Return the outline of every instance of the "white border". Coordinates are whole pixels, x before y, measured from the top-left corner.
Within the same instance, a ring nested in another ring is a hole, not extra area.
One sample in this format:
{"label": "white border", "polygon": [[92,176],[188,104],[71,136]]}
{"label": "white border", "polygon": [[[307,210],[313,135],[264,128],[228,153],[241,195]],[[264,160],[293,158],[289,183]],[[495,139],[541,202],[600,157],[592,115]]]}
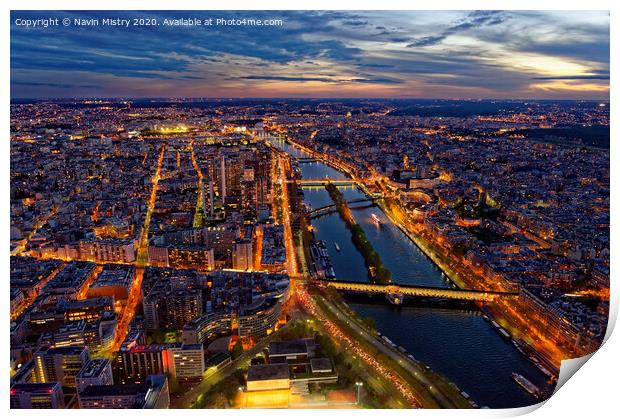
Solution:
{"label": "white border", "polygon": [[[238,0],[215,0],[204,2],[197,0],[177,0],[173,2],[160,0],[116,0],[80,2],[73,0],[30,0],[12,1],[2,1],[1,11],[4,24],[2,28],[2,53],[1,78],[3,85],[1,106],[3,113],[4,152],[0,154],[4,197],[1,201],[0,208],[2,229],[5,233],[2,252],[6,257],[2,259],[4,296],[9,296],[8,265],[9,243],[8,237],[9,225],[9,162],[9,126],[10,110],[9,83],[10,65],[9,60],[10,10],[72,10],[267,10],[308,10],[312,9],[337,10],[466,10],[486,9],[507,10],[611,10],[611,49],[610,66],[612,81],[619,60],[617,16],[620,2],[616,1],[590,0],[585,2],[570,0],[522,0],[518,1],[494,0],[471,0],[466,2],[455,0],[413,1],[397,0],[382,0],[378,2],[363,0],[318,0],[308,1],[264,0],[260,1]],[[618,361],[615,356],[620,348],[617,334],[610,336],[608,341],[577,374],[576,378],[570,380],[540,409],[531,408],[503,410],[451,411],[430,410],[410,411],[362,411],[346,410],[347,417],[367,418],[385,414],[394,417],[410,418],[410,415],[444,418],[457,416],[467,418],[515,416],[535,410],[530,417],[541,418],[549,416],[566,418],[609,417],[613,415],[617,393]],[[148,416],[167,417],[182,415],[186,417],[198,417],[213,416],[229,418],[278,418],[293,415],[300,418],[310,418],[319,412],[310,410],[290,411],[261,410],[257,411],[216,411],[184,410],[180,411],[151,411]],[[610,95],[611,103],[611,161],[618,161],[617,147],[614,142],[620,132],[617,128],[616,90],[612,89]],[[612,302],[610,312],[610,332],[617,316],[619,291],[613,278],[612,283]],[[86,413],[80,410],[66,411],[47,410],[43,413],[46,417],[77,416],[83,417]],[[5,362],[8,358],[9,343],[8,328],[4,328],[1,348]],[[9,413],[15,418],[32,417],[35,412],[14,410]],[[7,382],[1,398],[3,407],[8,410],[9,391]],[[112,412],[91,410],[86,415],[94,417],[107,417]],[[3,308],[0,322],[8,324],[8,305]],[[612,246],[612,273],[616,265],[617,246]],[[339,410],[330,410],[319,413],[330,417],[338,415]],[[611,231],[611,242],[617,243],[617,229]],[[614,227],[618,218],[612,210],[611,223]],[[8,381],[8,363],[5,363],[4,377]],[[612,189],[612,201],[616,201],[617,192]],[[612,164],[612,178],[615,170]]]}

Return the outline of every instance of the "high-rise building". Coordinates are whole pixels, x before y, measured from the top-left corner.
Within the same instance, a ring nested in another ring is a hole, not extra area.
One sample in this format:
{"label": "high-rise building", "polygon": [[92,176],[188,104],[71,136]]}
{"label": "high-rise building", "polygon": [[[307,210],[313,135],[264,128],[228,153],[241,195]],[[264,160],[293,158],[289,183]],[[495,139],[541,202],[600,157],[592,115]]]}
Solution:
{"label": "high-rise building", "polygon": [[240,183],[241,199],[241,207],[243,215],[250,217],[256,217],[259,202],[258,197],[258,191],[257,182],[253,180],[245,180]]}
{"label": "high-rise building", "polygon": [[144,325],[146,329],[151,330],[158,328],[160,320],[159,316],[160,308],[160,299],[154,296],[153,297],[147,296],[143,298]]}
{"label": "high-rise building", "polygon": [[252,240],[248,238],[249,239],[239,239],[234,243],[233,250],[233,269],[242,270],[253,270],[253,253]]}
{"label": "high-rise building", "polygon": [[173,357],[176,376],[177,380],[195,381],[199,381],[203,379],[203,374],[205,370],[204,355],[203,345],[201,344],[182,344],[172,345],[170,348]]}
{"label": "high-rise building", "polygon": [[209,214],[210,218],[214,218],[214,191],[213,182],[210,178],[208,181],[209,191]]}
{"label": "high-rise building", "polygon": [[84,347],[62,347],[60,348],[44,348],[36,352],[33,357],[35,362],[35,382],[40,383],[59,382],[62,386],[71,387],[75,387],[76,383],[75,379],[78,373],[89,360],[88,350]]}
{"label": "high-rise building", "polygon": [[121,382],[125,383],[129,382],[142,383],[150,375],[169,374],[173,377],[175,376],[173,355],[168,346],[164,345],[152,344],[134,346],[127,350],[121,350],[119,354],[120,361],[116,366]]}
{"label": "high-rise building", "polygon": [[197,289],[177,290],[171,290],[169,286],[158,287],[152,290],[143,300],[143,305],[145,317],[145,324],[147,329],[172,328],[180,329],[188,322],[203,313],[203,303],[201,291]]}
{"label": "high-rise building", "polygon": [[203,307],[202,292],[196,289],[188,290],[171,291],[164,296],[166,310],[163,317],[163,325],[176,329],[180,329],[188,322],[203,313]]}
{"label": "high-rise building", "polygon": [[221,157],[220,166],[220,194],[223,201],[226,197],[226,172],[225,157],[223,156]]}
{"label": "high-rise building", "polygon": [[88,387],[94,385],[113,385],[113,379],[111,363],[108,359],[102,358],[98,358],[88,361],[76,376],[76,387],[78,395]]}
{"label": "high-rise building", "polygon": [[141,345],[120,351],[116,367],[117,379],[124,383],[142,383],[147,376],[157,374],[165,374],[170,377],[181,380],[202,380],[204,371],[204,352],[202,343],[192,344],[179,343],[166,345],[161,344]]}

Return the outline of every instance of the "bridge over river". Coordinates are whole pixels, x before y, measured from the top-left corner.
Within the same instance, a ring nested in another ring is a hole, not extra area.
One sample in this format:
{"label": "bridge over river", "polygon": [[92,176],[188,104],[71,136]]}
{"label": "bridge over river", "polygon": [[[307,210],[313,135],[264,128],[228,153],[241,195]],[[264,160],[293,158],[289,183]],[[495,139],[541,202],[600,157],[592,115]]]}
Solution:
{"label": "bridge over river", "polygon": [[324,178],[320,179],[293,179],[288,181],[289,183],[292,182],[296,183],[303,187],[304,186],[324,186],[330,184],[330,183],[339,186],[349,186],[356,185],[360,183],[360,181],[352,179],[337,179]]}
{"label": "bridge over river", "polygon": [[490,302],[498,298],[518,298],[518,293],[480,290],[468,290],[422,286],[401,285],[392,283],[388,284],[364,283],[357,282],[331,281],[320,281],[320,286],[330,287],[340,291],[361,293],[382,294],[390,296],[398,296],[402,301],[402,296],[407,296],[433,298],[472,301]]}
{"label": "bridge over river", "polygon": [[[316,218],[336,212],[337,210],[336,204],[330,204],[321,207],[315,208],[308,212],[307,214],[310,219]],[[352,199],[354,200],[348,200],[347,204],[367,203],[372,204],[368,206],[373,206],[375,201],[382,198],[363,197],[365,198]],[[360,208],[364,208],[367,206],[356,206],[351,209]]]}

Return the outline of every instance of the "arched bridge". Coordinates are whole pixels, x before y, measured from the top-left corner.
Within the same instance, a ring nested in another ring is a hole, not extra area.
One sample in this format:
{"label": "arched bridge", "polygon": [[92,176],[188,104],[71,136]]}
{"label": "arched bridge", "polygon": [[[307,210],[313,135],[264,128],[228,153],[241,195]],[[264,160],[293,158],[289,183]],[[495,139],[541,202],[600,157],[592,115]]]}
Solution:
{"label": "arched bridge", "polygon": [[[315,218],[332,213],[337,211],[336,204],[331,204],[310,210],[307,214],[310,219]],[[347,204],[364,203],[364,202],[373,203],[379,198],[366,197],[364,198],[360,198],[348,201]],[[352,209],[358,208],[357,206]]]}
{"label": "arched bridge", "polygon": [[392,284],[384,284],[364,283],[337,281],[321,281],[321,285],[336,289],[340,291],[379,294],[402,296],[409,296],[433,298],[488,302],[500,298],[518,298],[518,293],[477,290],[467,290],[433,287],[428,287]]}

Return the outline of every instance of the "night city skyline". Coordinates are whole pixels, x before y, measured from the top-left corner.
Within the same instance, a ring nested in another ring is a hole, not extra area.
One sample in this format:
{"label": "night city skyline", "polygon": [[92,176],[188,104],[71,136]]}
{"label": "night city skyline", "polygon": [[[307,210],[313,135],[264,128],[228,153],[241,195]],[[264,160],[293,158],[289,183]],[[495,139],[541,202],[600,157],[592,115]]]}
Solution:
{"label": "night city skyline", "polygon": [[[607,99],[609,94],[609,12],[480,11],[342,12],[299,11],[293,12],[169,12],[77,12],[13,11],[11,22],[11,98],[105,97],[298,97],[337,98],[350,97],[490,99]],[[76,19],[131,18],[158,19],[159,26],[70,26],[27,28],[16,24],[16,18],[35,19],[43,16]],[[272,26],[162,26],[163,19],[206,19],[210,17],[272,19],[282,21]]]}

